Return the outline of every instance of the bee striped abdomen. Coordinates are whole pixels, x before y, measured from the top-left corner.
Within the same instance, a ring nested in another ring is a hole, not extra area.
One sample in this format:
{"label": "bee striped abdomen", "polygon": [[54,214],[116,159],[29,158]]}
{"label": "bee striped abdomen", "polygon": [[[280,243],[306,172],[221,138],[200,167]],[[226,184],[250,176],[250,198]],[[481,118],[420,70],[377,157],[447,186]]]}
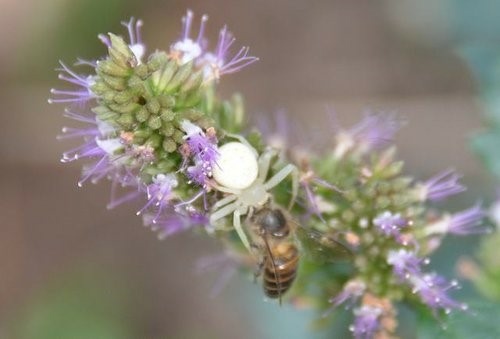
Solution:
{"label": "bee striped abdomen", "polygon": [[271,298],[278,298],[284,294],[290,288],[294,281],[298,269],[299,255],[297,247],[292,243],[282,243],[276,247],[275,251],[273,251],[272,256],[274,259],[274,266],[271,260],[271,256],[267,256],[265,261],[263,279],[263,288],[266,295]]}

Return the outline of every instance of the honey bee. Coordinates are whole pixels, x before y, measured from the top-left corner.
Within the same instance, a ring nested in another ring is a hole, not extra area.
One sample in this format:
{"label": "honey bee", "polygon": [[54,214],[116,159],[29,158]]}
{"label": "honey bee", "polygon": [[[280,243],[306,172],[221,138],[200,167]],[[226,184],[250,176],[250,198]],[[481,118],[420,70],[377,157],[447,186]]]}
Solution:
{"label": "honey bee", "polygon": [[290,289],[294,282],[298,271],[301,252],[296,238],[300,236],[301,240],[305,238],[314,241],[315,245],[315,251],[319,253],[326,251],[335,251],[335,255],[339,258],[345,258],[352,254],[351,249],[346,245],[335,239],[330,238],[296,224],[279,208],[263,207],[254,213],[250,219],[256,238],[253,247],[260,251],[261,258],[256,272],[255,277],[262,275],[262,282],[263,290],[266,296],[273,299],[279,299],[280,306],[282,302],[282,296]]}
{"label": "honey bee", "polygon": [[261,245],[256,247],[262,249],[262,258],[256,276],[262,275],[262,282],[265,295],[274,299],[279,298],[280,304],[282,295],[288,291],[294,282],[297,273],[299,262],[299,252],[298,248],[295,244],[292,232],[292,228],[289,221],[285,216],[281,209],[277,208],[273,209],[268,207],[264,207],[254,213],[251,220],[255,228],[255,233],[261,238]]}

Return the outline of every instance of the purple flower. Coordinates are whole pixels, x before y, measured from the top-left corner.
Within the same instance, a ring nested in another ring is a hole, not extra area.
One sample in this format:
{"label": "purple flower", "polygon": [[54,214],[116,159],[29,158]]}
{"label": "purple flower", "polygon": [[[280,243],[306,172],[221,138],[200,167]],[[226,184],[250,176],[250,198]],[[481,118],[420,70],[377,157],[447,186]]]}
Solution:
{"label": "purple flower", "polygon": [[213,173],[211,169],[204,166],[203,162],[198,162],[193,166],[189,166],[186,170],[186,175],[187,175],[189,179],[188,184],[194,183],[199,185],[205,188],[207,184],[207,181],[209,177]]}
{"label": "purple flower", "polygon": [[218,42],[214,52],[208,52],[202,55],[198,64],[202,65],[205,73],[205,78],[209,80],[212,79],[218,80],[222,74],[228,74],[240,71],[243,68],[259,60],[257,57],[249,56],[249,47],[241,47],[239,51],[231,57],[229,53],[231,45],[234,43],[235,39],[225,25],[219,34]]}
{"label": "purple flower", "polygon": [[187,148],[184,155],[187,158],[183,161],[187,165],[189,156],[193,159],[194,165],[187,168],[186,173],[190,180],[195,183],[205,187],[207,180],[212,176],[214,165],[215,167],[218,155],[217,146],[217,139],[215,135],[215,132],[210,129],[210,133],[205,134],[199,126],[193,124],[187,120],[181,122],[181,128],[187,134],[183,137],[186,141]]}
{"label": "purple flower", "polygon": [[350,327],[350,329],[356,339],[368,339],[373,337],[380,327],[380,317],[384,311],[380,308],[367,305],[364,305],[354,310],[355,319],[353,324]]}
{"label": "purple flower", "polygon": [[90,127],[80,128],[62,127],[63,134],[57,137],[62,139],[82,137],[85,141],[81,145],[68,151],[64,152],[61,162],[65,163],[87,158],[94,160],[94,163],[84,166],[82,178],[77,185],[81,187],[87,180],[91,179],[94,183],[105,177],[108,177],[114,180],[121,177],[118,181],[124,182],[124,177],[128,175],[125,170],[123,165],[127,157],[126,153],[117,155],[124,148],[119,138],[112,137],[116,133],[114,128],[110,125],[97,119],[94,114],[76,113],[66,110],[65,116],[79,122],[90,124]]}
{"label": "purple flower", "polygon": [[443,310],[447,313],[450,313],[452,309],[460,309],[465,310],[467,309],[467,305],[454,300],[447,295],[447,291],[453,288],[458,288],[458,283],[455,281],[448,282],[441,276],[434,273],[430,273],[423,276],[416,276],[411,279],[413,287],[413,293],[418,294],[422,301],[424,303],[428,306],[435,312],[439,310]]}
{"label": "purple flower", "polygon": [[[91,179],[92,183],[96,183],[103,178],[111,178],[117,176],[124,176],[123,172],[127,171],[124,165],[128,158],[127,154],[115,155],[123,146],[118,138],[108,139],[103,139],[95,138],[94,141],[97,147],[93,147],[91,143],[89,145],[93,148],[85,154],[84,152],[79,156],[76,157],[79,159],[85,157],[98,159],[95,163],[88,165],[84,165],[83,170],[83,178],[78,182],[78,186],[82,186],[85,181]],[[123,178],[119,180],[124,180]]]}
{"label": "purple flower", "polygon": [[337,158],[343,157],[346,152],[353,151],[361,155],[366,153],[374,149],[379,149],[384,147],[392,142],[395,134],[400,128],[402,124],[401,120],[396,119],[394,115],[390,114],[381,114],[369,113],[357,124],[347,130],[343,130],[336,126],[338,131],[337,138],[337,144],[334,152]]}
{"label": "purple flower", "polygon": [[482,209],[480,205],[478,203],[472,207],[463,211],[450,215],[445,216],[441,219],[427,226],[425,230],[427,235],[436,234],[448,234],[461,235],[480,234],[487,233],[489,229],[482,227],[482,219],[486,216],[486,212]]}
{"label": "purple flower", "polygon": [[343,290],[336,296],[330,299],[329,303],[333,304],[334,307],[336,307],[346,302],[346,301],[350,301],[350,304],[354,304],[364,293],[366,289],[366,285],[363,281],[357,280],[349,280],[344,286]]}
{"label": "purple flower", "polygon": [[[112,183],[111,186],[111,190],[109,202],[107,205],[107,209],[112,209],[118,206],[131,201],[138,199],[143,196],[142,184],[139,177],[130,171],[129,169],[123,168],[123,171],[116,171],[112,177],[110,178]],[[125,189],[128,191],[118,197],[118,192],[119,188]]]}
{"label": "purple flower", "polygon": [[319,187],[323,187],[337,192],[341,192],[341,190],[335,186],[318,177],[311,171],[307,171],[302,174],[300,181],[300,186],[303,188],[306,195],[308,212],[317,216],[321,221],[325,222],[321,212],[334,212],[334,206],[324,200],[313,192],[314,188]]}
{"label": "purple flower", "polygon": [[248,55],[249,47],[243,47],[234,55],[230,57],[230,48],[235,40],[225,26],[219,33],[219,37],[216,48],[213,52],[208,52],[206,48],[206,42],[204,36],[205,26],[208,19],[208,15],[203,15],[201,19],[200,27],[197,38],[193,40],[190,34],[193,16],[192,11],[188,10],[186,15],[182,19],[183,28],[180,39],[171,45],[171,56],[179,60],[180,65],[193,61],[197,67],[203,69],[204,75],[206,80],[220,79],[220,75],[234,73],[259,59]]}
{"label": "purple flower", "polygon": [[[128,33],[129,37],[129,43],[128,45],[137,60],[138,64],[140,64],[145,53],[145,46],[142,41],[141,34],[141,28],[143,25],[143,20],[135,20],[132,16],[128,22],[121,22],[122,25],[127,28]],[[99,34],[98,37],[108,48],[111,47],[111,42],[108,36],[104,34]]]}
{"label": "purple flower", "polygon": [[73,71],[61,61],[60,62],[61,68],[55,69],[61,72],[58,76],[58,78],[78,87],[74,90],[67,90],[51,89],[51,94],[53,94],[57,97],[48,99],[48,103],[68,103],[77,104],[81,106],[95,97],[91,90],[91,87],[94,83],[94,77],[90,75],[82,75],[78,74]]}
{"label": "purple flower", "polygon": [[419,258],[416,254],[405,249],[399,249],[398,251],[394,250],[389,251],[387,258],[387,263],[393,267],[394,274],[402,280],[407,280],[415,276],[420,276],[422,271],[421,268],[422,264],[428,264],[429,260],[427,259]]}
{"label": "purple flower", "polygon": [[401,234],[401,230],[411,224],[407,219],[402,217],[399,213],[394,214],[389,211],[385,211],[373,219],[373,223],[378,231],[383,234],[387,236],[391,236],[395,238],[398,242],[402,242]]}
{"label": "purple flower", "polygon": [[202,16],[198,36],[196,40],[192,40],[190,34],[193,16],[193,12],[189,9],[186,14],[182,19],[182,31],[181,38],[177,41],[171,45],[171,54],[176,56],[179,60],[181,64],[185,64],[198,58],[204,53],[204,31],[206,22],[208,18],[207,14]]}
{"label": "purple flower", "polygon": [[466,187],[462,185],[458,182],[461,177],[460,175],[456,174],[454,170],[450,169],[440,173],[426,181],[418,187],[418,193],[419,197],[422,201],[426,200],[435,201],[439,201],[447,198],[452,195],[465,191]]}
{"label": "purple flower", "polygon": [[158,233],[158,238],[162,240],[169,236],[191,228],[195,226],[204,226],[208,224],[208,219],[206,215],[189,208],[182,211],[177,209],[172,208],[167,211],[158,217],[146,213],[143,217],[144,226],[152,228],[151,229]]}
{"label": "purple flower", "polygon": [[215,164],[218,156],[217,145],[218,141],[215,135],[215,131],[210,130],[213,132],[205,134],[199,126],[193,124],[187,120],[183,120],[181,124],[181,129],[187,134],[183,137],[189,147],[189,151],[192,155],[198,159],[211,165]]}
{"label": "purple flower", "polygon": [[146,186],[146,190],[148,202],[135,214],[139,215],[148,209],[153,206],[156,210],[156,214],[151,220],[152,223],[156,223],[161,214],[165,209],[171,205],[170,203],[173,198],[173,190],[178,186],[178,182],[174,174],[159,174],[153,177],[153,182]]}
{"label": "purple flower", "polygon": [[478,227],[482,224],[482,220],[486,215],[485,211],[481,207],[478,203],[472,207],[458,213],[453,214],[449,223],[448,230],[449,233],[459,235],[480,234],[486,232],[486,229]]}

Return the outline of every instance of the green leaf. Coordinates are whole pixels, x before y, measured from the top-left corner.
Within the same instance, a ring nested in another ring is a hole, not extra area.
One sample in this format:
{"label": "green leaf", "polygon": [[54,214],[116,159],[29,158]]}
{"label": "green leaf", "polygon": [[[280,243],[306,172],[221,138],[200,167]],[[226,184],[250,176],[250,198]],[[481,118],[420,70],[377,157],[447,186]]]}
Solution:
{"label": "green leaf", "polygon": [[443,338],[466,339],[495,339],[500,338],[500,326],[498,322],[500,313],[500,304],[491,302],[484,300],[476,300],[469,303],[469,311],[455,311],[450,314],[445,324],[430,316],[422,316],[418,319],[417,334],[417,338]]}

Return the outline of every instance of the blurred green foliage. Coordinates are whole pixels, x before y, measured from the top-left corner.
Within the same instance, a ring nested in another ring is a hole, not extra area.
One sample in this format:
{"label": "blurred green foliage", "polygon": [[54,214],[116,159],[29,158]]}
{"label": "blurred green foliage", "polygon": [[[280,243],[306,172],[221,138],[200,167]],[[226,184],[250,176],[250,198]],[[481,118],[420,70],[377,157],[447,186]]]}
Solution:
{"label": "blurred green foliage", "polygon": [[125,280],[99,270],[91,269],[68,273],[59,276],[51,283],[43,284],[41,288],[33,298],[29,298],[23,310],[21,310],[11,325],[11,338],[40,339],[70,338],[75,339],[114,339],[120,339],[133,338],[131,325],[134,323],[127,320],[130,307],[127,307],[127,290]]}
{"label": "blurred green foliage", "polygon": [[498,325],[498,316],[500,313],[500,304],[481,300],[472,300],[468,303],[471,311],[461,312],[452,312],[449,317],[445,328],[442,323],[437,322],[434,317],[424,317],[423,312],[418,320],[417,333],[417,338],[423,338],[427,339],[436,338],[475,339],[493,339],[500,338],[500,328]]}
{"label": "blurred green foliage", "polygon": [[487,129],[478,133],[472,138],[471,143],[473,150],[478,154],[489,171],[500,180],[500,158],[498,151],[500,148],[500,48],[480,44],[478,45],[468,45],[460,49],[460,53],[468,63],[477,82],[479,90],[479,95],[484,106],[484,112],[487,124]]}
{"label": "blurred green foliage", "polygon": [[[475,134],[471,139],[471,146],[474,152],[478,155],[489,172],[495,176],[497,180],[500,180],[500,64],[500,48],[484,41],[463,46],[459,51],[462,56],[467,62],[476,79],[479,91],[479,96],[484,107],[484,114],[486,122],[486,128],[482,131]],[[498,260],[498,249],[500,245],[500,234],[498,232],[484,239],[480,245],[477,256],[480,266],[472,279],[479,292],[489,299],[499,301],[500,297],[500,260]]]}
{"label": "blurred green foliage", "polygon": [[[76,62],[77,58],[91,59],[104,54],[106,50],[96,36],[100,33],[105,33],[109,31],[121,31],[120,21],[127,20],[134,12],[132,6],[134,1],[110,0],[105,1],[93,0],[74,0],[76,1],[65,2],[57,12],[62,14],[57,20],[55,25],[37,28],[35,23],[33,32],[25,42],[18,54],[16,66],[16,80],[20,82],[24,79],[45,78],[54,78],[54,73],[47,71],[57,67],[56,60],[62,60],[69,64]],[[46,48],[41,52],[34,49],[34,46],[38,48],[42,45],[50,45],[50,48]]]}

